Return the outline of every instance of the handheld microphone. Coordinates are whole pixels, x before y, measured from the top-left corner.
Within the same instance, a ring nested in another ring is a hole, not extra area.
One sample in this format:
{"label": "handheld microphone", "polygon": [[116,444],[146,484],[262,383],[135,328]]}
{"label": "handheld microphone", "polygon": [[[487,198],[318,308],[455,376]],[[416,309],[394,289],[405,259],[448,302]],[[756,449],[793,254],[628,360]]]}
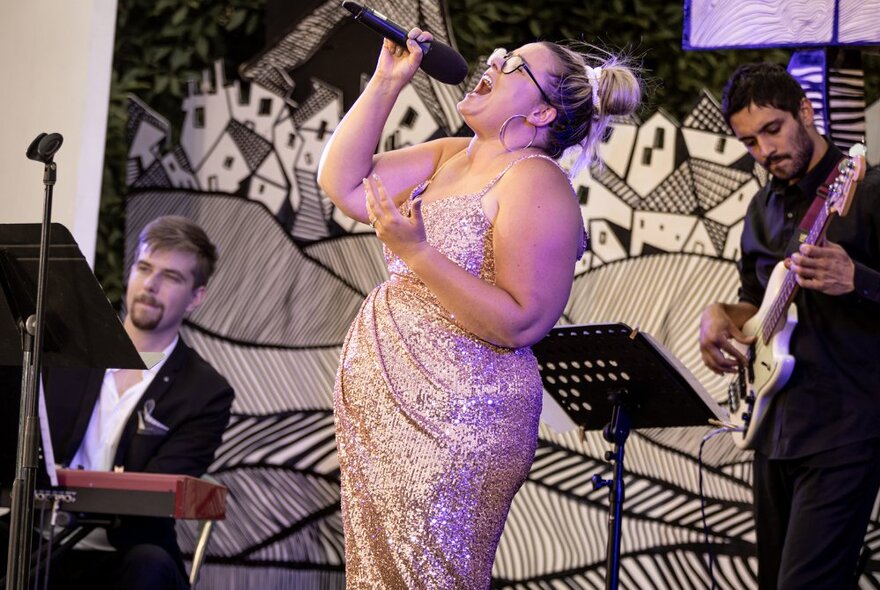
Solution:
{"label": "handheld microphone", "polygon": [[[465,60],[459,53],[449,46],[436,40],[425,43],[419,43],[424,53],[420,67],[425,73],[439,81],[448,84],[460,84],[468,74],[468,66]],[[407,31],[380,13],[350,0],[343,0],[342,7],[354,14],[354,19],[398,45],[405,47],[407,39]]]}

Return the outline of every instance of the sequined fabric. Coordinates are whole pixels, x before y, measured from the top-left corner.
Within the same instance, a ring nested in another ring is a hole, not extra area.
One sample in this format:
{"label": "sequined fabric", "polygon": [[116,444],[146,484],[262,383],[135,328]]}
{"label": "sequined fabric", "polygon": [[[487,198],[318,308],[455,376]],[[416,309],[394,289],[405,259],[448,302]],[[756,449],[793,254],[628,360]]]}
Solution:
{"label": "sequined fabric", "polygon": [[[489,345],[461,328],[423,284],[396,256],[385,250],[390,279],[369,294],[346,338],[335,390],[336,434],[341,471],[342,505],[346,552],[346,584],[348,589],[488,589],[491,569],[511,500],[526,478],[536,447],[542,388],[535,358],[529,349],[512,350]],[[422,211],[429,243],[469,272],[489,282],[494,282],[492,227],[483,213],[481,198],[494,182],[477,194],[448,197],[423,204]]]}

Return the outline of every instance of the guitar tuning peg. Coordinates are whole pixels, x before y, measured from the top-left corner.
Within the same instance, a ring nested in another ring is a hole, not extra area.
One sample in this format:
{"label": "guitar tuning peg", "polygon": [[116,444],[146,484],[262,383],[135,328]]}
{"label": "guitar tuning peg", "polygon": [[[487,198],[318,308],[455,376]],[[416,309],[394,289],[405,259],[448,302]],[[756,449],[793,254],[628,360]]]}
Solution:
{"label": "guitar tuning peg", "polygon": [[865,145],[862,141],[854,144],[850,147],[848,155],[851,157],[856,157],[865,156],[867,150]]}

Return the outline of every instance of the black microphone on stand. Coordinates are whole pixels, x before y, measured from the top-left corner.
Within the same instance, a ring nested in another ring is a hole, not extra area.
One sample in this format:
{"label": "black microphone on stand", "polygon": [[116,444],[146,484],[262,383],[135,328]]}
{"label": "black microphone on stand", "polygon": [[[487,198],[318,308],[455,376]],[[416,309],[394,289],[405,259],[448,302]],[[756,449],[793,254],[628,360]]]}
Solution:
{"label": "black microphone on stand", "polygon": [[[464,58],[455,50],[449,46],[435,40],[427,43],[419,43],[424,53],[420,67],[425,73],[439,81],[448,84],[460,84],[468,74],[468,65]],[[386,38],[401,46],[406,47],[407,31],[380,13],[349,0],[344,0],[341,6],[353,14],[356,20]]]}
{"label": "black microphone on stand", "polygon": [[60,148],[63,142],[63,138],[61,134],[57,133],[40,133],[31,143],[27,149],[26,154],[27,158],[36,161],[42,162],[47,164],[53,159],[54,155]]}

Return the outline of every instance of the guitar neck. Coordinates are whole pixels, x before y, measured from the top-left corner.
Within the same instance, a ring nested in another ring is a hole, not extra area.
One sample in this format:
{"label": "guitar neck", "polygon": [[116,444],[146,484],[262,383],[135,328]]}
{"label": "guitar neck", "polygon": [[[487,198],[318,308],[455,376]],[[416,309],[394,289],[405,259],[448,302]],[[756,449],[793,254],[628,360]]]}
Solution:
{"label": "guitar neck", "polygon": [[[796,275],[790,268],[786,274],[761,327],[761,335],[764,343],[768,342],[773,335],[781,319],[787,312],[797,293],[799,286],[796,280]],[[828,224],[832,218],[832,214],[827,206],[821,208],[803,243],[813,245],[819,243],[826,233]]]}

